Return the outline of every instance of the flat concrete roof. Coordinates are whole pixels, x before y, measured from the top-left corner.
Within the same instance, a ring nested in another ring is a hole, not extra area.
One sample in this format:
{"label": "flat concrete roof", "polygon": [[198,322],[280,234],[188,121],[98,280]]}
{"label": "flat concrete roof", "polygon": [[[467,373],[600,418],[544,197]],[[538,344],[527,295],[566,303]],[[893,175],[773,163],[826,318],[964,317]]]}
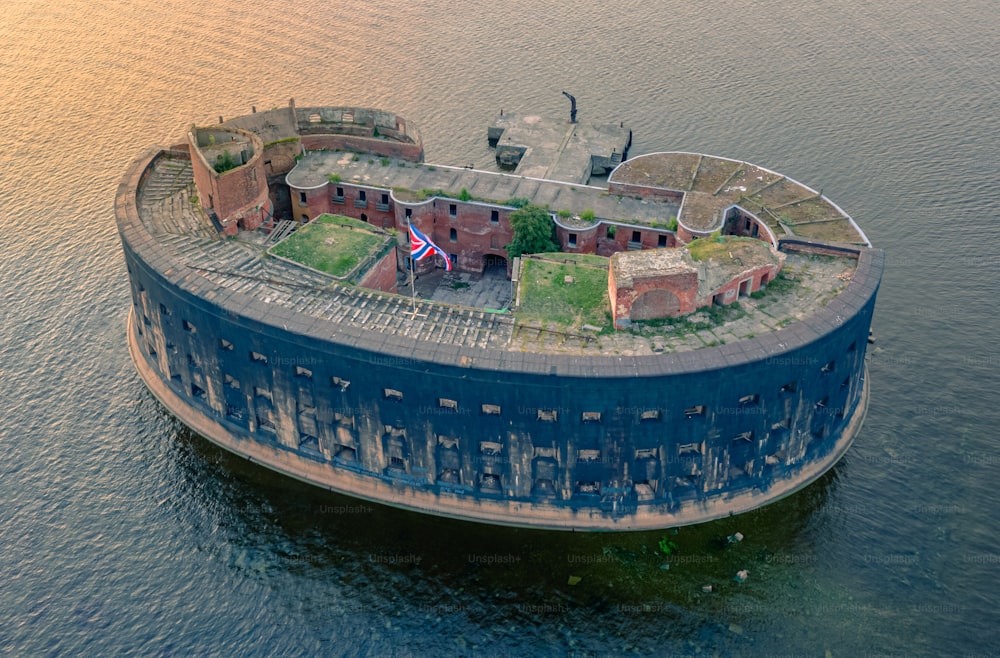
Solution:
{"label": "flat concrete roof", "polygon": [[558,181],[529,178],[515,174],[492,172],[468,168],[429,164],[343,151],[313,151],[304,156],[286,177],[287,185],[296,190],[308,190],[327,185],[331,174],[336,174],[346,183],[390,190],[399,201],[420,201],[420,190],[440,190],[456,198],[465,190],[476,200],[501,205],[513,198],[527,199],[535,205],[548,206],[551,211],[566,210],[578,215],[589,209],[594,211],[596,221],[605,220],[617,223],[641,226],[666,225],[671,216],[676,216],[680,206],[676,202],[637,199],[631,196],[609,195],[606,188]]}
{"label": "flat concrete roof", "polygon": [[623,124],[600,124],[584,121],[572,123],[567,119],[561,120],[535,115],[506,114],[502,113],[489,131],[490,141],[496,141],[498,161],[507,151],[521,157],[513,173],[529,177],[567,181],[583,184],[590,180],[594,158],[608,163],[621,161],[631,141],[631,130]]}
{"label": "flat concrete roof", "polygon": [[650,277],[688,273],[696,273],[697,269],[686,248],[681,247],[673,249],[656,249],[620,252],[613,255],[610,260],[615,274],[615,279],[619,286],[631,286],[634,280]]}

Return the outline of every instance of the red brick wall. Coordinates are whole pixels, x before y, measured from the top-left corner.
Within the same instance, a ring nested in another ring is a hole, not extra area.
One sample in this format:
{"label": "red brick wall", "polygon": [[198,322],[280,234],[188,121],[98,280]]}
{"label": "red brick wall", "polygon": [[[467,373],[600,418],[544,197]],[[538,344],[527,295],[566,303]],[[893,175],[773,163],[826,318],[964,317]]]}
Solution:
{"label": "red brick wall", "polygon": [[[336,183],[330,182],[326,186],[314,189],[302,190],[291,188],[291,202],[294,219],[301,221],[304,214],[310,220],[324,213],[341,215],[361,220],[381,228],[397,228],[392,198],[390,190],[356,185],[342,182]],[[333,198],[339,186],[344,192],[343,203],[334,203]],[[383,194],[387,195],[388,210],[378,210],[376,206],[381,204]],[[360,200],[360,191],[364,191],[366,200],[363,207],[357,207],[355,202]],[[304,192],[307,203],[301,203],[301,196]]]}
{"label": "red brick wall", "polygon": [[240,226],[254,230],[271,211],[271,207],[262,155],[262,145],[258,137],[254,136],[252,141],[254,148],[254,154],[246,164],[220,174],[215,172],[214,167],[208,163],[195,146],[191,145],[193,174],[201,208],[212,208],[225,226],[239,219]]}
{"label": "red brick wall", "polygon": [[[583,229],[567,228],[557,225],[556,230],[557,239],[563,252],[592,254],[597,253],[599,240],[605,230],[601,223],[593,227]],[[576,246],[570,246],[569,236],[574,233],[576,237]]]}
{"label": "red brick wall", "polygon": [[395,254],[397,250],[393,249],[383,256],[376,265],[372,267],[358,283],[360,287],[380,290],[386,292],[397,293],[397,266]]}
{"label": "red brick wall", "polygon": [[[612,313],[616,328],[623,328],[622,320],[631,318],[631,310],[636,301],[645,294],[652,293],[653,297],[645,300],[642,304],[651,310],[663,305],[667,298],[657,299],[657,291],[667,291],[677,298],[678,308],[672,315],[681,315],[689,313],[696,309],[697,303],[698,280],[695,272],[644,278],[633,281],[633,287],[619,288],[613,278],[613,269],[609,269],[609,294],[613,300]],[[669,309],[663,308],[664,313]]]}
{"label": "red brick wall", "polygon": [[[778,265],[771,265],[754,269],[750,274],[735,278],[730,282],[719,288],[711,300],[719,303],[728,304],[736,301],[739,297],[739,290],[741,282],[746,281],[749,277],[750,283],[744,294],[749,294],[760,289],[762,278],[766,275],[767,280],[770,281],[776,277],[780,269]],[[731,291],[732,294],[727,298],[726,293]]]}
{"label": "red brick wall", "polygon": [[[393,219],[397,230],[404,233],[407,229],[406,209],[411,211],[410,221],[436,244],[447,253],[456,255],[455,267],[461,272],[483,272],[485,256],[507,257],[506,247],[513,238],[508,215],[516,209],[444,198],[437,198],[420,202],[393,202]],[[440,260],[426,259],[416,264],[417,274],[432,270]],[[498,222],[490,221],[493,211],[497,212]],[[456,212],[455,217],[450,216],[450,208],[453,204]],[[399,261],[402,268],[406,253],[402,253]],[[455,232],[455,240],[450,239],[452,228]]]}
{"label": "red brick wall", "polygon": [[[636,228],[614,224],[615,234],[612,238],[607,237],[608,228],[613,225],[606,223],[600,223],[596,227],[578,230],[565,228],[557,225],[557,238],[563,251],[574,253],[593,253],[603,256],[610,256],[615,253],[629,249],[632,244],[633,232],[638,231],[640,239],[637,244],[641,245],[641,249],[652,249],[659,248],[659,239],[661,235],[666,236],[666,243],[663,247],[670,248],[678,245],[677,236],[672,232],[664,229],[646,228]],[[569,246],[569,236],[573,232],[577,237],[577,244],[575,248]]]}
{"label": "red brick wall", "polygon": [[292,170],[296,163],[295,157],[301,153],[301,144],[299,140],[293,141],[282,141],[266,147],[262,157],[265,172],[269,175],[286,174]]}
{"label": "red brick wall", "polygon": [[324,134],[310,135],[302,134],[301,138],[302,146],[308,150],[338,150],[371,153],[382,156],[399,158],[415,162],[423,161],[423,154],[422,145],[361,136]]}
{"label": "red brick wall", "polygon": [[[623,319],[646,319],[671,315],[683,315],[694,311],[698,308],[712,304],[716,300],[720,303],[731,303],[738,300],[740,284],[749,278],[750,282],[744,293],[749,294],[760,289],[762,278],[766,276],[768,281],[773,280],[780,269],[778,265],[770,265],[757,268],[748,274],[735,278],[717,290],[714,296],[707,299],[698,299],[698,281],[695,272],[634,280],[632,288],[619,288],[613,277],[613,268],[609,273],[609,295],[613,301],[612,313],[616,328],[621,328]],[[644,317],[633,318],[632,314],[637,302],[646,313]],[[659,295],[658,291],[667,291],[676,297],[678,304],[676,308],[672,306],[672,298],[668,295]],[[726,292],[732,293],[727,297]]]}

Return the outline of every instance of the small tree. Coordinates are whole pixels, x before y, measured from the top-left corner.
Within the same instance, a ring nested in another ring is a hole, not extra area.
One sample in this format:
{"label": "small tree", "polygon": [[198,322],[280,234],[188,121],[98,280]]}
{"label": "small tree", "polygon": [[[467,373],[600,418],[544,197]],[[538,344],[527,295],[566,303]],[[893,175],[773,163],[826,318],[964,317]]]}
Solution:
{"label": "small tree", "polygon": [[218,174],[235,168],[238,166],[233,157],[228,151],[225,151],[217,156],[214,168]]}
{"label": "small tree", "polygon": [[554,252],[559,251],[559,246],[555,238],[555,226],[548,212],[545,208],[533,205],[528,205],[512,213],[509,218],[514,233],[513,240],[507,247],[508,257],[518,257],[524,254]]}

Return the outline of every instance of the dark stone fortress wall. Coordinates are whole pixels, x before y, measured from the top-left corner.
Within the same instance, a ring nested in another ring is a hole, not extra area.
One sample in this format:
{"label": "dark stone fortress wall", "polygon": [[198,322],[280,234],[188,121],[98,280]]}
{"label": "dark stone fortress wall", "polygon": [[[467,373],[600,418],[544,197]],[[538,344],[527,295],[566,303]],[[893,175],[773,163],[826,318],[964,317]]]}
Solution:
{"label": "dark stone fortress wall", "polygon": [[[250,455],[254,446],[269,447],[285,471],[348,493],[457,516],[545,527],[651,527],[635,519],[653,513],[661,526],[700,521],[735,511],[726,501],[747,493],[756,499],[748,508],[808,483],[836,461],[853,438],[844,428],[863,414],[864,353],[884,257],[879,250],[860,250],[858,270],[848,288],[813,317],[777,332],[743,342],[674,355],[634,357],[587,357],[502,352],[426,344],[331,324],[216,287],[186,267],[149,236],[119,195],[119,222],[133,292],[132,353],[151,387],[185,423],[197,428],[201,417],[212,421],[222,434],[208,437]],[[369,480],[402,499],[365,491]]]}

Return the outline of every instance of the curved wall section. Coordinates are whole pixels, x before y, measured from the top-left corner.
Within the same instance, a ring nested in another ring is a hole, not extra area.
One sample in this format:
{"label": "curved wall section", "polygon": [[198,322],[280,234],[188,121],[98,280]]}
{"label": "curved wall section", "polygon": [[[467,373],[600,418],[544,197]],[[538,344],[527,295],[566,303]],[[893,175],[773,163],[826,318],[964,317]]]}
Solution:
{"label": "curved wall section", "polygon": [[[226,128],[200,129],[194,127],[188,135],[188,141],[195,184],[202,208],[215,213],[226,233],[231,235],[236,233],[238,221],[240,227],[249,230],[257,229],[272,212],[263,161],[263,143],[257,135],[240,129]],[[216,156],[226,155],[234,165],[231,169],[220,171],[215,169]]]}

